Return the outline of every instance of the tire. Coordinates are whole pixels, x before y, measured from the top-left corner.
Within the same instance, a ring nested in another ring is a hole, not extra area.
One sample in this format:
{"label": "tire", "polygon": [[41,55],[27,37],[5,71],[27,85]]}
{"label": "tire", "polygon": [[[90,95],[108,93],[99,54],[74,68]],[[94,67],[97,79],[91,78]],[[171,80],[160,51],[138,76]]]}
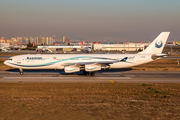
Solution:
{"label": "tire", "polygon": [[89,76],[89,72],[83,71],[83,74],[87,76]]}
{"label": "tire", "polygon": [[85,71],[83,71],[83,73],[85,76],[87,72]]}
{"label": "tire", "polygon": [[93,72],[92,71],[91,76],[94,76],[96,74]]}

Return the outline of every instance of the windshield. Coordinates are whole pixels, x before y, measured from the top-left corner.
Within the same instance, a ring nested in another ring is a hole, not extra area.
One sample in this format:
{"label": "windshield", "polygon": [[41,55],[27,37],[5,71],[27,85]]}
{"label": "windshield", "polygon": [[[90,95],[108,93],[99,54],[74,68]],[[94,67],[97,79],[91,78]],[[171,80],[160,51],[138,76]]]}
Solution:
{"label": "windshield", "polygon": [[12,58],[7,59],[10,60],[12,60]]}

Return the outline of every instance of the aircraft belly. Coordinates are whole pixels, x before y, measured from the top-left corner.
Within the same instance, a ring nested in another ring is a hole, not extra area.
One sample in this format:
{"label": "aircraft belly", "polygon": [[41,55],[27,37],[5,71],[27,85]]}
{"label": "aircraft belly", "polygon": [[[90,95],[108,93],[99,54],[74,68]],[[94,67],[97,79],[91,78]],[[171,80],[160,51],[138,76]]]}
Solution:
{"label": "aircraft belly", "polygon": [[19,67],[17,68],[28,69],[55,69],[55,67],[53,66],[42,66],[40,67]]}
{"label": "aircraft belly", "polygon": [[127,63],[123,63],[125,62],[121,63],[115,63],[110,65],[110,68],[125,68],[133,66],[135,64]]}
{"label": "aircraft belly", "polygon": [[145,60],[141,59],[141,62],[137,61],[131,61],[123,62],[115,63],[110,65],[110,68],[126,68],[139,65],[153,61],[152,59],[143,59]]}

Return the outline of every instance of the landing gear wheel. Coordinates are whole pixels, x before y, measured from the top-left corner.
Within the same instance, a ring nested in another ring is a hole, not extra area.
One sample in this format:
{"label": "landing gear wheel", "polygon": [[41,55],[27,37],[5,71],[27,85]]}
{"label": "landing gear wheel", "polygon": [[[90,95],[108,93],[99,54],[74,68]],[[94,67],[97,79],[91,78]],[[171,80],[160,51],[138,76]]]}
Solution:
{"label": "landing gear wheel", "polygon": [[83,71],[83,74],[87,76],[94,76],[95,74],[96,73],[92,72]]}
{"label": "landing gear wheel", "polygon": [[23,75],[23,72],[20,72],[20,75]]}
{"label": "landing gear wheel", "polygon": [[88,76],[89,76],[89,72],[86,72],[85,75]]}
{"label": "landing gear wheel", "polygon": [[93,72],[89,75],[94,76],[96,74]]}
{"label": "landing gear wheel", "polygon": [[83,74],[87,76],[89,76],[89,72],[83,71]]}

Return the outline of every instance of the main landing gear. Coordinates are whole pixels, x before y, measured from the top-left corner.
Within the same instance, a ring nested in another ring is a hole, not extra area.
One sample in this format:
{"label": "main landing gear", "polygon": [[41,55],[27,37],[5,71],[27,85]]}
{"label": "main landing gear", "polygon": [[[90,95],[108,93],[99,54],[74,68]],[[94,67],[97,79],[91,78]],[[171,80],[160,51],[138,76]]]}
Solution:
{"label": "main landing gear", "polygon": [[83,74],[87,76],[95,76],[95,74],[96,73],[92,72],[83,71]]}
{"label": "main landing gear", "polygon": [[23,69],[21,68],[19,68],[20,72],[20,75],[23,75]]}

